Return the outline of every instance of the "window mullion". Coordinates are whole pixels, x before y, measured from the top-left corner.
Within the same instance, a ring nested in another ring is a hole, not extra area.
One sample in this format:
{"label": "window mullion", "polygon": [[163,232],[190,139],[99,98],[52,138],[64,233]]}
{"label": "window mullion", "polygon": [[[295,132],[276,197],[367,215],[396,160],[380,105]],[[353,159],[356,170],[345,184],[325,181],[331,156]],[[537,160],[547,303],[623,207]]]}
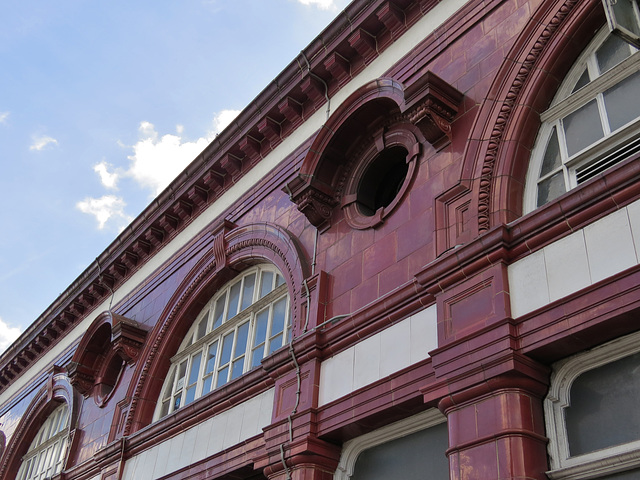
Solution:
{"label": "window mullion", "polygon": [[273,304],[276,302],[272,302],[269,306],[269,310],[265,342],[265,346],[263,354],[263,358],[268,355],[268,353],[270,350],[272,331],[274,313],[273,310]]}
{"label": "window mullion", "polygon": [[560,119],[555,122],[558,139],[559,148],[561,157],[561,161],[563,165],[567,163],[569,157],[566,138],[563,121]]}
{"label": "window mullion", "polygon": [[247,337],[245,349],[245,355],[243,367],[243,374],[251,369],[251,362],[253,343],[254,334],[255,316],[255,312],[251,312],[249,319],[249,324]]}
{"label": "window mullion", "polygon": [[203,378],[206,367],[206,363],[208,351],[208,344],[204,343],[200,351],[201,353],[201,358],[199,370],[197,374],[196,385],[195,399],[194,400],[202,396],[203,382]]}
{"label": "window mullion", "polygon": [[603,93],[599,93],[596,97],[596,101],[598,106],[598,110],[604,134],[603,138],[605,138],[611,134],[611,130],[605,104],[604,101],[604,97]]}

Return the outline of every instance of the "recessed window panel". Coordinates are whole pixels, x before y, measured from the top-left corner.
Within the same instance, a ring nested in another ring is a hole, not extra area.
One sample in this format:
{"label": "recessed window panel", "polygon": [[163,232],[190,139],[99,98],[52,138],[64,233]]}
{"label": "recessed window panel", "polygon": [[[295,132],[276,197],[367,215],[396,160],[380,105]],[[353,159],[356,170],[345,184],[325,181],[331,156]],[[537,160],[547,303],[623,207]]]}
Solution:
{"label": "recessed window panel", "polygon": [[255,274],[252,274],[245,277],[244,280],[243,289],[242,302],[241,311],[249,307],[253,302],[254,291],[255,281]]}
{"label": "recessed window panel", "polygon": [[260,295],[260,299],[266,295],[273,290],[273,279],[274,273],[269,271],[262,273],[261,290]]}
{"label": "recessed window panel", "polygon": [[449,480],[449,462],[446,455],[446,451],[448,447],[448,430],[446,422],[424,430],[399,438],[363,451],[357,458],[351,480],[387,480],[391,479],[414,480],[422,480],[426,478],[430,480]]}
{"label": "recessed window panel", "polygon": [[587,69],[585,67],[585,69],[579,78],[574,87],[572,91],[572,93],[576,92],[576,91],[585,86],[590,82],[590,77]]}
{"label": "recessed window panel", "polygon": [[597,104],[595,99],[571,114],[564,118],[563,122],[566,140],[568,155],[571,156],[589,146],[599,139],[603,137],[604,134]]}
{"label": "recessed window panel", "polygon": [[200,322],[199,321],[197,333],[195,339],[196,341],[203,337],[206,333],[207,330],[208,312]]}
{"label": "recessed window panel", "polygon": [[556,128],[554,127],[548,142],[543,161],[540,175],[541,177],[546,175],[562,166],[562,163]]}
{"label": "recessed window panel", "polygon": [[569,440],[569,448],[571,456],[579,455],[630,442],[640,439],[640,409],[636,406],[640,395],[640,352],[583,373],[573,382],[570,393],[570,405],[565,412],[566,423]]}
{"label": "recessed window panel", "polygon": [[538,194],[537,205],[541,206],[551,201],[565,193],[565,184],[562,171],[561,171],[540,182],[538,186]]}
{"label": "recessed window panel", "polygon": [[622,39],[615,35],[610,35],[607,39],[597,51],[596,54],[597,61],[600,72],[603,73],[612,68],[620,63],[630,55],[629,45]]}
{"label": "recessed window panel", "polygon": [[226,315],[227,320],[234,317],[238,312],[239,300],[240,294],[241,282],[237,282],[237,283],[233,285],[229,291],[229,300],[228,304],[227,317]]}
{"label": "recessed window panel", "polygon": [[605,92],[603,94],[611,130],[614,131],[639,117],[640,115],[640,72],[636,72]]}
{"label": "recessed window panel", "polygon": [[215,309],[213,319],[213,325],[212,329],[215,329],[222,325],[223,319],[224,309],[226,297],[227,296],[223,295],[216,301],[215,305]]}

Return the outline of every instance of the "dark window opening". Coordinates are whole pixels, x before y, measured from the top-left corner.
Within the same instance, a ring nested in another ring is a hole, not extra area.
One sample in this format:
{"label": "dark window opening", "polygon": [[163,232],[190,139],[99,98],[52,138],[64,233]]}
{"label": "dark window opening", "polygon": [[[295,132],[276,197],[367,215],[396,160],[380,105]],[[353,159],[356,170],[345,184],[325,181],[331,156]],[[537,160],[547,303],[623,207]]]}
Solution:
{"label": "dark window opening", "polygon": [[381,208],[389,206],[397,196],[405,181],[408,171],[407,157],[408,152],[404,147],[394,146],[383,151],[372,161],[363,174],[357,190],[357,202],[360,213],[366,216],[372,216]]}

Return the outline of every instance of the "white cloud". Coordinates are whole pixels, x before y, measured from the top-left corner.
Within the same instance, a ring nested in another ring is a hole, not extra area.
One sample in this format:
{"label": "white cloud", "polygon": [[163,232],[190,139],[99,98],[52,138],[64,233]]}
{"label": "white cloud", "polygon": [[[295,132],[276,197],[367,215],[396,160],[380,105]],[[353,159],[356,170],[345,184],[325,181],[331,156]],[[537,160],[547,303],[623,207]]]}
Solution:
{"label": "white cloud", "polygon": [[41,151],[49,145],[57,145],[59,141],[49,136],[41,136],[35,137],[34,135],[32,144],[29,148],[32,150]]}
{"label": "white cloud", "polygon": [[[238,110],[223,110],[214,116],[210,131],[204,136],[193,141],[184,138],[184,126],[176,125],[176,134],[159,134],[152,123],[144,121],[139,124],[139,140],[132,146],[121,146],[133,149],[133,154],[128,156],[129,164],[128,169],[115,167],[104,161],[94,165],[94,170],[100,177],[102,185],[108,189],[116,189],[119,181],[124,178],[131,178],[141,187],[150,191],[151,196],[155,197],[192,161],[197,157],[219,132],[223,130],[239,114]],[[87,198],[76,205],[80,211],[96,216],[99,229],[103,229],[108,222],[116,221],[124,228],[123,222],[133,220],[124,211],[126,204],[123,198],[110,195],[106,195],[100,198]]]}
{"label": "white cloud", "polygon": [[343,6],[343,4],[347,2],[336,0],[296,0],[301,4],[309,6],[316,6],[320,9],[325,10],[333,10],[333,11],[337,10]]}
{"label": "white cloud", "polygon": [[126,202],[122,198],[111,195],[106,195],[99,198],[87,198],[82,201],[77,203],[76,206],[80,211],[94,216],[98,223],[98,229],[103,229],[108,221],[117,221],[122,229],[134,219],[125,213]]}
{"label": "white cloud", "polygon": [[10,112],[6,111],[8,112],[0,112],[0,124],[6,124],[9,116]]}
{"label": "white cloud", "polygon": [[212,136],[219,133],[231,123],[237,116],[241,112],[238,110],[223,110],[214,116],[213,125],[213,129],[211,133]]}
{"label": "white cloud", "polygon": [[184,141],[181,135],[167,134],[160,136],[155,129],[154,125],[148,122],[142,122],[139,129],[141,137],[133,147],[133,155],[128,156],[130,163],[130,168],[124,175],[131,177],[142,187],[151,190],[153,196],[157,195],[207,146],[211,139],[207,137],[200,138],[195,141]]}
{"label": "white cloud", "polygon": [[110,189],[117,189],[117,183],[119,179],[119,174],[115,172],[113,173],[109,172],[108,169],[111,165],[104,161],[94,166],[94,170],[100,177],[101,182],[104,187]]}
{"label": "white cloud", "polygon": [[21,329],[18,327],[11,327],[0,318],[0,353],[4,352],[19,336],[21,333]]}
{"label": "white cloud", "polygon": [[121,177],[129,177],[133,179],[142,187],[150,190],[153,197],[157,195],[192,161],[197,157],[219,132],[221,132],[240,112],[236,110],[223,110],[214,116],[211,130],[204,136],[193,141],[188,141],[183,136],[185,128],[181,125],[176,125],[176,134],[169,134],[159,135],[152,123],[145,121],[141,122],[139,128],[139,140],[132,147],[133,155],[128,156],[130,164],[127,170],[117,168],[109,171],[110,166],[104,161],[94,166],[94,170],[100,175],[103,185],[108,188],[114,188]]}

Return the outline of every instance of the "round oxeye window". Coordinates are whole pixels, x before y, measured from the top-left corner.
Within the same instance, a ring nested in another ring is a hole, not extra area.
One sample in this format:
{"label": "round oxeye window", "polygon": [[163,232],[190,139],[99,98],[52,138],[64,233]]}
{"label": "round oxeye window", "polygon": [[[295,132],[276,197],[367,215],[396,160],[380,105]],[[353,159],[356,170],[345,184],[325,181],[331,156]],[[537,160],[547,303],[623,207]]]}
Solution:
{"label": "round oxeye window", "polygon": [[360,214],[371,217],[381,208],[389,206],[399,193],[405,181],[409,168],[407,161],[408,150],[401,146],[393,146],[382,151],[367,167],[362,176],[357,189],[357,197],[356,201]]}

